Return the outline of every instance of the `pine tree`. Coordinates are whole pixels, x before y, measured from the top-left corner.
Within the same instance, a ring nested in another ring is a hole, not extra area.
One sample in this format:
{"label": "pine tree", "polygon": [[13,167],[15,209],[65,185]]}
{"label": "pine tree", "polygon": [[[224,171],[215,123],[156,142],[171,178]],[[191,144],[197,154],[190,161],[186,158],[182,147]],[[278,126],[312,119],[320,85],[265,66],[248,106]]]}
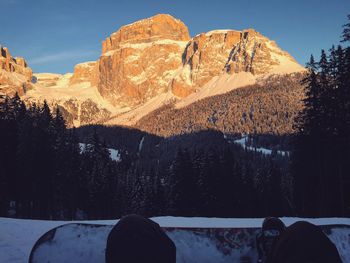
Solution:
{"label": "pine tree", "polygon": [[104,143],[100,139],[95,128],[89,143],[86,146],[84,153],[85,158],[84,165],[86,172],[87,187],[89,194],[89,203],[90,213],[91,217],[96,218],[101,218],[104,214],[108,213],[108,209],[106,209],[106,205],[112,197],[110,195],[109,188],[108,184],[112,175],[112,161],[110,158],[110,154]]}
{"label": "pine tree", "polygon": [[216,154],[211,148],[203,157],[202,162],[200,173],[199,181],[200,193],[199,198],[200,196],[200,203],[201,213],[205,216],[217,216],[218,212],[217,210],[218,198],[218,192],[220,186],[218,182],[218,176],[220,176],[217,171],[218,165],[218,160]]}
{"label": "pine tree", "polygon": [[26,109],[23,103],[19,100],[18,93],[13,98],[5,97],[3,101],[0,102],[0,145],[1,143],[0,157],[0,214],[7,217],[7,211],[10,201],[17,201],[17,186],[19,182],[16,171],[16,154],[18,146],[18,122],[25,114]]}
{"label": "pine tree", "polygon": [[343,25],[344,30],[343,31],[342,38],[342,42],[345,42],[350,41],[350,15],[347,16],[349,21],[347,24]]}
{"label": "pine tree", "polygon": [[179,149],[176,156],[174,161],[173,161],[169,170],[169,194],[168,198],[171,211],[173,215],[186,216],[191,216],[196,214],[198,205],[197,201],[198,195],[196,180],[190,155],[187,150]]}

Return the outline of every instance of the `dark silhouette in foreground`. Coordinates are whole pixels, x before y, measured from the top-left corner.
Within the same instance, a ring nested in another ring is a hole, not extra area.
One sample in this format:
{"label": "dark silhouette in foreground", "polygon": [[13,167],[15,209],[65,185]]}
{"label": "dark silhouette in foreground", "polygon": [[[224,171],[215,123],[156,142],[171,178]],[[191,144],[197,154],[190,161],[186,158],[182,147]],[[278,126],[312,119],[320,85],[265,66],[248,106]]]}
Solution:
{"label": "dark silhouette in foreground", "polygon": [[278,218],[274,217],[268,217],[264,219],[262,226],[261,232],[257,235],[256,239],[258,255],[258,263],[265,262],[268,255],[271,250],[274,243],[278,238],[284,232],[286,228],[285,224]]}
{"label": "dark silhouette in foreground", "polygon": [[135,215],[129,215],[122,218],[114,227],[111,231],[108,237],[106,251],[106,263],[117,263],[115,262],[132,263],[148,262],[159,263],[176,263],[176,248],[173,242],[162,230],[159,225],[152,220]]}
{"label": "dark silhouette in foreground", "polygon": [[303,221],[295,223],[288,227],[286,229],[282,235],[278,238],[272,249],[266,262],[269,263],[310,263],[308,262],[317,263],[341,263],[342,261],[335,246],[322,231],[320,228],[310,223]]}

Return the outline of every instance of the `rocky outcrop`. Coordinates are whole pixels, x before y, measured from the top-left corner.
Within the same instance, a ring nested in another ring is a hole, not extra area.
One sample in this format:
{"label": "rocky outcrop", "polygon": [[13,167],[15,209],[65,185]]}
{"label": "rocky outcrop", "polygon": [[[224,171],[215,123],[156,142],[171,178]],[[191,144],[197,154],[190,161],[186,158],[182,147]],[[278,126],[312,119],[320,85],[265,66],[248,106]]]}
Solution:
{"label": "rocky outcrop", "polygon": [[[289,73],[302,70],[302,68],[288,53],[283,51],[272,41],[252,29],[242,31],[226,30],[218,30],[200,34],[190,40],[183,54],[183,67],[179,73],[172,82],[172,90],[175,95],[179,97],[185,97],[203,86],[216,76],[218,76],[224,73],[229,74],[233,74],[241,72],[249,72],[255,75],[265,74],[283,71],[283,73]],[[285,67],[286,62],[289,66]]]}
{"label": "rocky outcrop", "polygon": [[164,14],[160,14],[150,18],[144,19],[122,27],[105,40],[102,45],[102,51],[103,53],[120,48],[127,43],[134,44],[149,43],[165,39],[177,41],[185,41],[187,42],[190,38],[188,30],[185,24],[179,20],[174,18],[170,15]]}
{"label": "rocky outcrop", "polygon": [[32,77],[32,70],[28,67],[26,62],[24,58],[20,57],[13,58],[10,54],[8,48],[4,47],[0,47],[0,69],[5,71],[19,74],[24,76],[27,82],[30,82]]}
{"label": "rocky outcrop", "polygon": [[190,39],[187,28],[182,22],[169,15],[158,15],[122,27],[105,40],[102,45],[102,54],[95,69],[95,76],[98,75],[98,89],[102,96],[109,100],[113,105],[132,107],[146,102],[156,96],[171,90],[175,96],[183,98],[197,91],[215,77],[225,74],[233,74],[243,72],[248,72],[254,75],[277,73],[290,73],[299,71],[303,69],[288,53],[280,49],[275,43],[253,29],[249,29],[241,31],[229,30],[216,30],[200,34]]}
{"label": "rocky outcrop", "polygon": [[70,80],[70,85],[78,84],[81,83],[86,82],[90,82],[92,86],[97,86],[98,82],[98,65],[96,61],[89,61],[91,62],[80,63],[75,66],[73,75]]}
{"label": "rocky outcrop", "polygon": [[157,95],[167,91],[175,73],[182,64],[182,53],[189,39],[190,39],[187,27],[181,21],[176,19],[169,15],[158,15],[151,18],[145,19],[123,27],[113,34],[103,42],[102,55],[99,61],[99,78],[98,89],[102,96],[106,98],[115,105],[133,106],[144,102]]}
{"label": "rocky outcrop", "polygon": [[13,95],[17,92],[21,95],[25,93],[28,90],[32,88],[31,82],[32,78],[32,70],[28,67],[26,62],[23,58],[19,57],[13,58],[10,54],[9,50],[5,47],[0,47],[0,94]]}

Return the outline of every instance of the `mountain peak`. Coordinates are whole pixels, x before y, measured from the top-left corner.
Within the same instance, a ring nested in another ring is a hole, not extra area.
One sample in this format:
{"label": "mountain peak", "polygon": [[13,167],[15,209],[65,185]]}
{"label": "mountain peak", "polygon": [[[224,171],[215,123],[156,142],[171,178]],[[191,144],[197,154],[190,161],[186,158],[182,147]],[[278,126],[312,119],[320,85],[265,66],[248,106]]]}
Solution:
{"label": "mountain peak", "polygon": [[187,41],[190,39],[189,32],[187,27],[181,20],[177,19],[170,15],[166,14],[159,14],[152,17],[140,20],[130,24],[123,26],[109,37],[103,42],[103,53],[104,53],[117,48],[122,44],[129,43],[148,43],[154,41],[167,39],[177,41]]}
{"label": "mountain peak", "polygon": [[182,56],[183,66],[172,82],[172,90],[175,95],[179,97],[186,97],[190,94],[195,92],[217,76],[225,74],[233,75],[242,72],[250,73],[255,76],[266,74],[285,74],[302,71],[303,67],[298,64],[289,54],[278,47],[276,43],[255,30],[250,28],[240,31],[227,29],[225,30],[215,30],[200,34],[191,39],[186,47]]}

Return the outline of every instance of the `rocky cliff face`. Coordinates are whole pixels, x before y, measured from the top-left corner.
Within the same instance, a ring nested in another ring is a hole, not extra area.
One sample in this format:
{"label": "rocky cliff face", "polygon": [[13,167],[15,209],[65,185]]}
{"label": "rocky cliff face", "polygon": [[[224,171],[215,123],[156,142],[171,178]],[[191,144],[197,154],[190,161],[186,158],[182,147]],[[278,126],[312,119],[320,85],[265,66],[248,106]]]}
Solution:
{"label": "rocky cliff face", "polygon": [[91,62],[80,63],[75,66],[73,75],[70,79],[70,80],[69,84],[72,85],[86,82],[90,82],[92,87],[93,86],[97,86],[98,82],[98,65],[96,61],[89,61]]}
{"label": "rocky cliff face", "polygon": [[121,28],[103,42],[102,55],[98,62],[99,66],[99,78],[98,89],[102,96],[106,98],[115,105],[133,106],[144,102],[161,93],[167,92],[170,83],[176,70],[182,65],[182,53],[189,39],[190,39],[187,27],[179,20],[175,19],[169,15],[158,15],[151,18],[139,21]]}
{"label": "rocky cliff face", "polygon": [[240,31],[230,30],[217,30],[200,34],[191,39],[186,26],[180,21],[169,15],[159,15],[139,21],[121,28],[104,41],[102,47],[102,55],[98,62],[98,89],[103,97],[109,100],[112,104],[132,107],[146,102],[156,96],[171,90],[173,95],[183,98],[197,91],[215,77],[225,74],[233,75],[242,72],[248,72],[255,75],[274,73],[290,73],[302,70],[301,66],[286,52],[282,50],[272,41],[252,29]]}
{"label": "rocky cliff face", "polygon": [[28,67],[26,62],[23,58],[19,57],[14,58],[10,54],[9,50],[5,47],[0,47],[0,93],[10,95],[14,95],[16,92],[22,95],[28,90],[32,88],[31,82],[32,78],[32,70]]}
{"label": "rocky cliff face", "polygon": [[231,75],[242,72],[249,72],[254,75],[258,75],[272,73],[290,73],[302,70],[302,68],[287,52],[283,51],[272,41],[252,29],[242,30],[244,31],[224,30],[217,30],[206,33],[200,34],[190,40],[183,54],[183,66],[178,75],[174,77],[172,84],[172,90],[175,95],[181,97],[185,97],[194,92],[203,86],[216,76],[226,73]]}

